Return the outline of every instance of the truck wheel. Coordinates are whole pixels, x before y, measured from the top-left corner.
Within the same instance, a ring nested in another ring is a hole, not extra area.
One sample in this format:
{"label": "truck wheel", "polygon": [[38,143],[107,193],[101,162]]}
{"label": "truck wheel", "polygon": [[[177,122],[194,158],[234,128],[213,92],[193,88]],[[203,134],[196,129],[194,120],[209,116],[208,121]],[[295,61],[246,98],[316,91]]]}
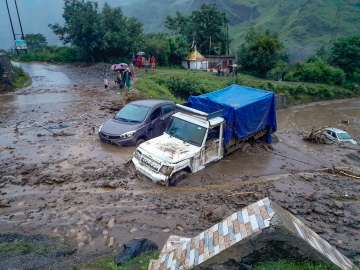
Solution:
{"label": "truck wheel", "polygon": [[189,174],[190,173],[184,170],[183,170],[181,171],[180,171],[174,174],[169,180],[169,186],[175,186],[181,181],[186,178]]}

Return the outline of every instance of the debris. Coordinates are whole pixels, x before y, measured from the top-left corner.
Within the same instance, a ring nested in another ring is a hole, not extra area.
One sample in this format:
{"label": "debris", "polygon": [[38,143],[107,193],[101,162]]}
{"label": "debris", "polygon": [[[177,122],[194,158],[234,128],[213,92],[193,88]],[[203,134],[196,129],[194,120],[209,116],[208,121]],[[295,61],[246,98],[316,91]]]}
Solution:
{"label": "debris", "polygon": [[10,203],[7,199],[6,201],[0,200],[0,208],[6,208],[11,207]]}
{"label": "debris", "polygon": [[113,216],[109,221],[107,225],[108,228],[110,229],[114,227],[115,223],[115,219]]}
{"label": "debris", "polygon": [[313,143],[322,144],[333,144],[337,142],[335,140],[331,140],[328,136],[325,135],[326,129],[327,127],[321,127],[323,128],[316,129],[312,129],[312,130],[308,135],[304,136],[303,140],[308,141]]}
{"label": "debris", "polygon": [[334,167],[332,169],[328,169],[327,171],[332,174],[345,176],[348,177],[355,179],[360,180],[360,173],[355,172],[350,169],[341,169]]}
{"label": "debris", "polygon": [[7,146],[0,146],[0,152],[7,151],[12,151],[16,149],[16,148],[11,147]]}
{"label": "debris", "polygon": [[115,261],[116,265],[121,265],[127,261],[144,253],[158,250],[158,246],[153,242],[151,240],[145,239],[135,239],[123,245],[115,258]]}

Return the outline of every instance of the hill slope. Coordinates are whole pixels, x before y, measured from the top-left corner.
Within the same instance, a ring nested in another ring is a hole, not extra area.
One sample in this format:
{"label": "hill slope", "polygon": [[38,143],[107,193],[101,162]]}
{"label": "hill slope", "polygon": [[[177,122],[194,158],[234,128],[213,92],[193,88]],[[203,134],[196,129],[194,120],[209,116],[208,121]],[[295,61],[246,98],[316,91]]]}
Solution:
{"label": "hill slope", "polygon": [[134,0],[130,5],[126,6],[126,11],[130,14],[139,18],[145,25],[148,30],[157,31],[161,30],[163,21],[167,14],[172,14],[176,11],[188,12],[199,7],[203,4],[214,4],[227,13],[231,25],[233,44],[232,46],[235,50],[241,42],[246,31],[251,27],[264,30],[268,29],[277,32],[286,45],[293,59],[301,59],[310,55],[317,49],[322,46],[339,37],[360,34],[360,0],[279,0],[275,1],[261,0],[144,0]]}
{"label": "hill slope", "polygon": [[[318,48],[339,37],[355,34],[360,34],[360,0],[278,0],[274,1],[264,0],[99,0],[100,5],[107,2],[114,6],[121,6],[126,14],[137,17],[144,25],[146,31],[151,32],[162,31],[165,17],[173,14],[177,11],[188,13],[204,4],[215,4],[227,13],[230,20],[233,43],[232,47],[234,52],[242,41],[245,33],[251,26],[262,30],[267,29],[278,32],[289,51],[293,59],[301,59],[312,54]],[[55,43],[56,39],[47,26],[50,23],[61,22],[63,0],[54,0],[50,1],[40,0],[24,1],[18,1],[23,20],[24,29],[26,33],[43,33],[49,37],[51,43]],[[3,0],[0,6],[0,47],[7,48],[12,45],[10,28]]]}

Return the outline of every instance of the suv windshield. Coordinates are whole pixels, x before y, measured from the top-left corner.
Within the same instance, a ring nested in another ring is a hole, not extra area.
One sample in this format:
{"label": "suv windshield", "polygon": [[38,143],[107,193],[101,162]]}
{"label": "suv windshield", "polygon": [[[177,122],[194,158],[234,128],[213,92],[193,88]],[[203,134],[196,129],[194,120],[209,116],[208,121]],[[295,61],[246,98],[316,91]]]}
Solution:
{"label": "suv windshield", "polygon": [[189,143],[197,146],[201,146],[206,132],[206,128],[186,121],[179,118],[174,117],[169,127],[166,132],[168,134],[179,139]]}
{"label": "suv windshield", "polygon": [[138,105],[132,104],[128,104],[116,114],[115,119],[119,121],[127,122],[140,123],[144,121],[150,109],[149,107]]}
{"label": "suv windshield", "polygon": [[341,133],[337,133],[338,138],[341,140],[348,140],[352,139],[350,135],[348,133],[342,132]]}

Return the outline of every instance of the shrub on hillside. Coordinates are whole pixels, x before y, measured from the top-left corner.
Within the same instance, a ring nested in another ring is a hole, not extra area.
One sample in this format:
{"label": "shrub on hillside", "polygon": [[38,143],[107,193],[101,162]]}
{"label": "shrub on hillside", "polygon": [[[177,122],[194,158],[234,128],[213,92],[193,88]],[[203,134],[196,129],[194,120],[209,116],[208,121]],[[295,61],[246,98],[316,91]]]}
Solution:
{"label": "shrub on hillside", "polygon": [[205,92],[205,90],[203,86],[198,82],[197,81],[185,78],[177,77],[172,77],[164,83],[166,84],[166,85],[174,96],[175,96],[182,99],[187,99],[189,96],[194,95],[199,95]]}
{"label": "shrub on hillside", "polygon": [[267,78],[273,80],[279,81],[283,81],[285,78],[285,77],[289,70],[289,64],[288,64],[284,61],[279,61],[274,68],[270,70],[267,74]]}
{"label": "shrub on hillside", "polygon": [[292,71],[291,71],[285,76],[285,80],[290,81],[300,81],[318,83],[322,83],[335,84],[340,85],[344,83],[346,76],[345,72],[339,68],[333,67],[318,59],[302,64],[298,64],[294,66]]}

